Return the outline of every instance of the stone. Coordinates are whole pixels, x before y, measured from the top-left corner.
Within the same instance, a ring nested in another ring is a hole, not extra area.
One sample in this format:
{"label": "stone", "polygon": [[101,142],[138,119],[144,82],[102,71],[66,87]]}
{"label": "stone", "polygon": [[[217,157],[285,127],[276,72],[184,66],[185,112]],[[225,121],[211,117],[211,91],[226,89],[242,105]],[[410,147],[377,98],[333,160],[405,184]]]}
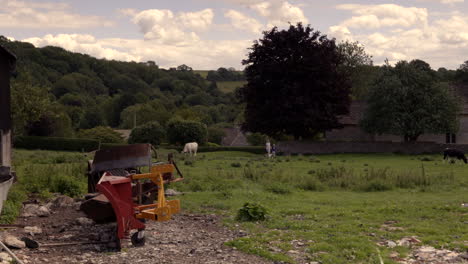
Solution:
{"label": "stone", "polygon": [[10,263],[14,260],[13,259],[8,253],[4,252],[0,252],[0,261],[3,263]]}
{"label": "stone", "polygon": [[393,248],[397,246],[397,245],[394,241],[388,240],[390,241],[386,241],[386,246],[390,248]]}
{"label": "stone", "polygon": [[39,205],[35,204],[26,204],[25,206],[24,204],[23,212],[22,216],[25,217],[30,217],[38,215],[36,214],[39,208]]}
{"label": "stone", "polygon": [[415,244],[420,244],[421,242],[420,240],[413,236],[414,237],[405,237],[397,241],[398,246],[410,247]]}
{"label": "stone", "polygon": [[52,201],[53,207],[53,208],[57,208],[73,206],[75,202],[73,198],[70,197],[65,195],[62,195],[57,197]]}
{"label": "stone", "polygon": [[32,235],[36,234],[40,234],[42,233],[42,229],[40,227],[34,226],[28,226],[24,227],[24,232]]}
{"label": "stone", "polygon": [[25,242],[20,240],[19,239],[15,237],[10,235],[6,235],[4,239],[4,243],[10,248],[19,249],[25,248],[26,246]]}
{"label": "stone", "polygon": [[37,211],[36,214],[38,216],[42,217],[46,217],[50,215],[51,213],[49,209],[45,206],[40,206]]}
{"label": "stone", "polygon": [[88,218],[84,217],[81,217],[76,219],[76,223],[80,225],[93,225],[94,223],[94,221]]}

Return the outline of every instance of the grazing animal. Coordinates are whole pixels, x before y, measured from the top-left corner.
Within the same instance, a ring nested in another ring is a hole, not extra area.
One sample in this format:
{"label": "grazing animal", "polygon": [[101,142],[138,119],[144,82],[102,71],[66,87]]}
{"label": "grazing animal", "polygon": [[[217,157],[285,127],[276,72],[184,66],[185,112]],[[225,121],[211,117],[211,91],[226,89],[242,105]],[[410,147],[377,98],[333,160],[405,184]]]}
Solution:
{"label": "grazing animal", "polygon": [[463,163],[468,163],[467,159],[465,155],[462,151],[455,149],[446,148],[444,152],[444,161],[450,158],[455,158],[459,160],[463,160],[465,162]]}
{"label": "grazing animal", "polygon": [[191,155],[196,156],[197,151],[198,147],[198,144],[195,142],[189,142],[191,143],[186,143],[183,149],[182,153],[189,153]]}

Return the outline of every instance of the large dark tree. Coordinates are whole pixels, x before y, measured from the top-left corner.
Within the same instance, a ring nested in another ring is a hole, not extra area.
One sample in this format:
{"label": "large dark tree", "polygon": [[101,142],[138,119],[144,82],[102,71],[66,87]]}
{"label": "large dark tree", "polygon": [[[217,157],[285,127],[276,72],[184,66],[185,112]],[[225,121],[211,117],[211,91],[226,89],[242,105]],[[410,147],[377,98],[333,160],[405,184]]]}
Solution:
{"label": "large dark tree", "polygon": [[420,60],[414,60],[409,63],[405,61],[398,62],[394,68],[387,64],[382,67],[381,74],[376,80],[368,95],[368,106],[361,124],[366,131],[373,134],[380,134],[387,133],[401,136],[407,141],[416,141],[420,135],[424,134],[451,133],[456,133],[458,128],[458,123],[457,116],[460,110],[459,102],[456,99],[450,92],[448,86],[438,82],[437,76],[427,63]]}
{"label": "large dark tree", "polygon": [[350,101],[350,81],[346,73],[339,70],[339,66],[344,62],[344,57],[338,50],[334,39],[330,39],[309,27],[304,27],[300,22],[297,26],[291,25],[288,30],[278,30],[276,27],[269,31],[265,32],[263,38],[255,42],[247,59],[242,62],[246,66],[245,73],[248,83],[239,90],[239,95],[246,104],[243,129],[252,132],[258,132],[272,136],[283,134],[292,135],[296,138],[307,137],[319,132],[341,127],[336,116],[347,114]]}

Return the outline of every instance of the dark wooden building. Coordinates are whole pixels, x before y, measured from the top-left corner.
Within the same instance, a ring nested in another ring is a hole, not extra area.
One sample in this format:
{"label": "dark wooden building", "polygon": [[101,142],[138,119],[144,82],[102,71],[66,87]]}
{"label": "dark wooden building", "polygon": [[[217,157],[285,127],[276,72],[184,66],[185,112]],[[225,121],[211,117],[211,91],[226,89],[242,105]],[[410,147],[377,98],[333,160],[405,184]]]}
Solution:
{"label": "dark wooden building", "polygon": [[12,127],[11,106],[10,79],[11,73],[15,70],[16,56],[0,45],[0,176],[6,176],[3,174],[10,174],[11,160],[11,147]]}

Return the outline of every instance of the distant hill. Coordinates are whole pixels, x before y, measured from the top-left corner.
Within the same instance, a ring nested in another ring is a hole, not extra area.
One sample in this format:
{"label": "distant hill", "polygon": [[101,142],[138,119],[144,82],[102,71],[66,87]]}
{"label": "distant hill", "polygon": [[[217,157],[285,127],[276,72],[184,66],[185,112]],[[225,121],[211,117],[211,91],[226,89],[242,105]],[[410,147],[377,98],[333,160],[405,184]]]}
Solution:
{"label": "distant hill", "polygon": [[[40,119],[33,122],[25,108],[25,114],[21,116],[24,120],[16,120],[17,127],[24,128],[24,134],[37,135],[52,135],[57,128],[43,128],[59,121],[56,113],[60,113],[61,126],[70,126],[54,136],[69,136],[76,130],[105,125],[117,128],[131,128],[136,118],[137,126],[152,121],[158,121],[163,125],[170,119],[175,117],[200,121],[209,126],[218,123],[232,123],[240,111],[234,103],[234,95],[226,89],[222,91],[207,80],[209,72],[203,77],[196,72],[189,70],[172,69],[168,70],[160,69],[155,62],[150,61],[142,63],[98,59],[88,55],[68,51],[62,48],[49,46],[38,49],[28,42],[11,41],[0,35],[0,44],[17,55],[17,77],[12,80],[13,92],[13,100],[28,100],[32,102],[45,102],[39,112]],[[21,98],[17,97],[25,93],[29,95]]]}

